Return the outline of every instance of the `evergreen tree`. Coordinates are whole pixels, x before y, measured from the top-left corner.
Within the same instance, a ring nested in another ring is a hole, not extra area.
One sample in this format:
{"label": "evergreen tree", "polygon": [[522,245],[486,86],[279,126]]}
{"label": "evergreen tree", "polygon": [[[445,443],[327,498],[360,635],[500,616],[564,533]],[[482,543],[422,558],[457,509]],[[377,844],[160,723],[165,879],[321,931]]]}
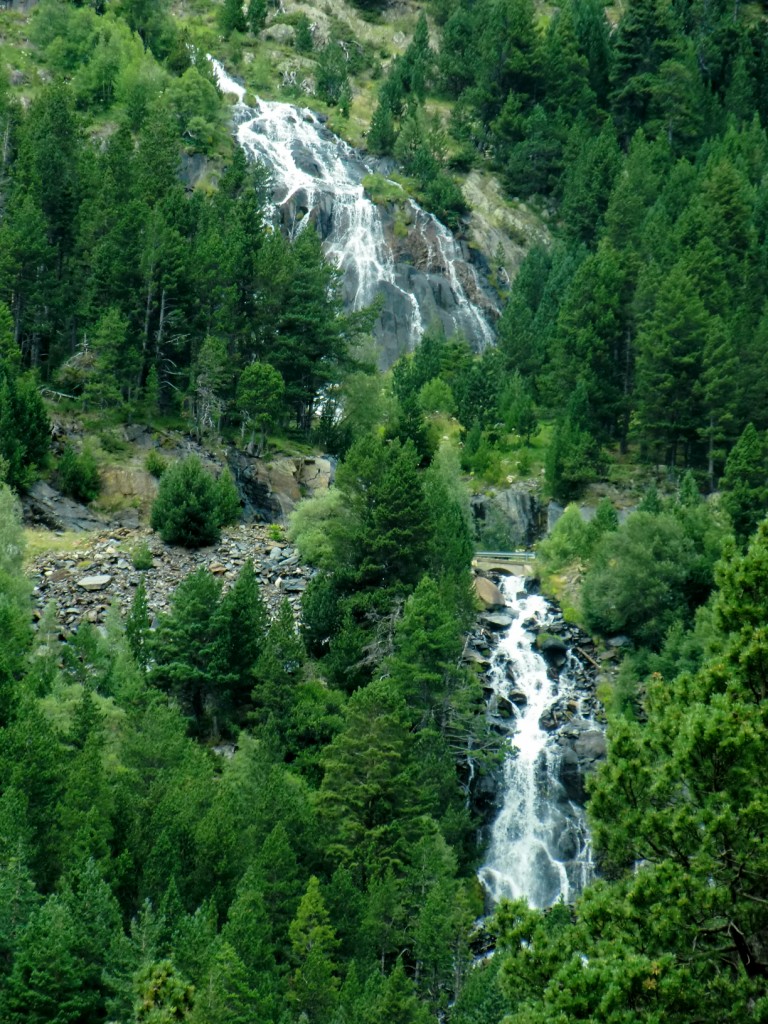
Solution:
{"label": "evergreen tree", "polygon": [[395,653],[386,665],[393,682],[408,702],[425,714],[435,711],[443,718],[446,709],[439,706],[462,681],[458,666],[462,643],[450,601],[445,600],[434,580],[425,575],[405,604],[402,619],[397,624],[394,641]]}
{"label": "evergreen tree", "polygon": [[[244,424],[250,424],[253,429],[258,428],[260,433],[258,453],[260,456],[265,451],[267,430],[277,419],[282,409],[285,390],[285,383],[279,372],[267,363],[254,362],[245,367],[238,381],[237,392],[238,407],[242,410]],[[253,433],[248,447],[253,447]]]}
{"label": "evergreen tree", "polygon": [[249,705],[253,679],[253,671],[263,653],[268,636],[268,612],[260,591],[252,562],[248,560],[243,566],[234,584],[222,599],[216,614],[219,639],[217,654],[219,661],[217,668],[222,685],[226,685],[234,711],[241,713],[243,708]]}
{"label": "evergreen tree", "polygon": [[246,15],[246,19],[248,27],[253,35],[258,35],[265,26],[268,10],[268,6],[266,0],[249,0]]}
{"label": "evergreen tree", "polygon": [[242,0],[224,0],[219,12],[219,25],[226,39],[234,32],[239,32],[244,33],[247,27],[246,22],[246,17],[244,13]]}
{"label": "evergreen tree", "polygon": [[97,1010],[92,1001],[93,994],[83,983],[88,966],[78,957],[76,929],[69,908],[61,897],[54,893],[31,916],[17,949],[12,972],[7,980],[2,997],[3,1018],[11,1024],[43,1024],[57,1019],[65,1024],[94,1019]]}
{"label": "evergreen tree", "polygon": [[640,330],[637,340],[637,415],[644,435],[652,444],[665,446],[667,465],[675,467],[679,448],[683,445],[686,465],[690,462],[692,444],[702,423],[702,416],[697,400],[698,391],[695,385],[700,375],[702,358],[711,323],[694,282],[679,265],[674,267],[661,284],[652,314]]}
{"label": "evergreen tree", "polygon": [[150,679],[153,684],[168,692],[178,700],[184,714],[189,717],[195,730],[201,733],[217,734],[229,710],[228,693],[218,671],[224,641],[220,633],[218,612],[221,585],[206,569],[201,569],[184,579],[175,592],[171,612],[161,617],[151,643],[153,663]]}
{"label": "evergreen tree", "polygon": [[768,465],[765,438],[758,434],[751,422],[745,428],[726,460],[724,473],[720,482],[723,504],[731,519],[736,537],[742,545],[746,544],[759,523],[768,512]]}
{"label": "evergreen tree", "polygon": [[196,457],[190,456],[168,468],[162,476],[156,499],[152,507],[151,518],[152,527],[160,533],[164,543],[179,544],[186,547],[203,547],[217,542],[219,538],[219,514],[215,482]]}
{"label": "evergreen tree", "polygon": [[144,579],[141,579],[136,590],[126,622],[125,629],[126,639],[136,663],[145,671],[149,662],[150,631],[151,624],[148,609]]}
{"label": "evergreen tree", "polygon": [[296,965],[291,980],[291,998],[298,1012],[306,1016],[310,1022],[322,1022],[327,1020],[335,1005],[339,982],[334,958],[338,945],[320,890],[319,880],[312,876],[289,929],[292,959]]}
{"label": "evergreen tree", "polygon": [[264,721],[271,719],[275,728],[283,735],[287,729],[291,718],[291,710],[305,657],[304,645],[297,629],[293,609],[286,598],[281,604],[275,617],[268,629],[254,669],[256,684],[253,690],[253,699],[259,709],[259,718]]}

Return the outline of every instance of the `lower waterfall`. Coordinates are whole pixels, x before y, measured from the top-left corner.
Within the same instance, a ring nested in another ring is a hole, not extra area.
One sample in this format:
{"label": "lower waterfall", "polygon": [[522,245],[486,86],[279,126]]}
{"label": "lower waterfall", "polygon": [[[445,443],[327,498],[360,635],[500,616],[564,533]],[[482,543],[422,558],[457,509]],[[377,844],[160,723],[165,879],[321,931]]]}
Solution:
{"label": "lower waterfall", "polygon": [[585,751],[597,761],[604,750],[603,728],[594,718],[596,704],[592,684],[585,680],[584,669],[564,643],[551,639],[548,659],[534,647],[535,637],[553,623],[553,611],[543,597],[526,593],[524,578],[506,577],[500,584],[513,620],[496,645],[488,674],[491,714],[503,715],[509,720],[509,748],[503,767],[503,803],[492,828],[485,862],[478,874],[492,904],[503,898],[525,898],[532,907],[545,908],[562,899],[570,903],[593,877],[589,832],[583,806],[583,780],[578,776],[584,766],[576,762]]}

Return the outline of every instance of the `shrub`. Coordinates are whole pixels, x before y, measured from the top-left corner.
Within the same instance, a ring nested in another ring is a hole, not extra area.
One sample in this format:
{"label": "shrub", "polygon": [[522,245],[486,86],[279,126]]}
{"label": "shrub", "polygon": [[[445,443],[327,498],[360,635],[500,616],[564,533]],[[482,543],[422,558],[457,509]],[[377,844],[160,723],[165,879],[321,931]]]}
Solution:
{"label": "shrub", "polygon": [[165,543],[175,544],[190,548],[206,546],[217,542],[220,536],[220,515],[217,485],[213,478],[203,467],[199,459],[192,456],[170,466],[163,474],[151,514],[151,525],[160,535]]}
{"label": "shrub", "polygon": [[100,493],[101,485],[97,462],[92,452],[86,448],[80,454],[69,444],[64,450],[60,458],[57,471],[59,485],[62,492],[76,500],[83,502],[93,501]]}
{"label": "shrub", "polygon": [[296,30],[295,41],[295,46],[298,51],[302,53],[309,53],[313,50],[314,44],[310,21],[306,14],[301,13],[296,20],[295,26]]}
{"label": "shrub", "polygon": [[168,465],[167,460],[154,449],[147,453],[144,464],[147,471],[154,477],[159,480],[165,471]]}
{"label": "shrub", "polygon": [[589,525],[583,519],[576,504],[570,503],[556,523],[548,537],[539,542],[536,549],[541,562],[549,572],[557,572],[574,562],[588,558],[593,548],[593,535]]}
{"label": "shrub", "polygon": [[269,539],[276,542],[282,542],[285,538],[285,530],[278,524],[272,523],[268,525],[267,532]]}
{"label": "shrub", "polygon": [[120,436],[116,430],[105,429],[99,433],[99,439],[101,446],[105,452],[115,455],[124,455],[131,451],[131,446]]}
{"label": "shrub", "polygon": [[151,551],[146,542],[142,542],[134,546],[131,552],[132,563],[135,569],[141,571],[149,570],[153,565],[153,556]]}
{"label": "shrub", "polygon": [[418,398],[420,407],[425,414],[438,413],[453,415],[456,410],[456,405],[452,390],[446,381],[441,378],[436,377],[424,384],[420,390]]}

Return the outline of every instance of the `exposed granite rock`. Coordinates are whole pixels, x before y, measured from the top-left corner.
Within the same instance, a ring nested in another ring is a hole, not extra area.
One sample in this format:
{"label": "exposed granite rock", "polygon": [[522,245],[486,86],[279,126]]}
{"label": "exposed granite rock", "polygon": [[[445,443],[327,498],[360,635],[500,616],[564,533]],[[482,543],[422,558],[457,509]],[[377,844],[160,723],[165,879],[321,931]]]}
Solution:
{"label": "exposed granite rock", "polygon": [[497,586],[490,580],[481,576],[476,576],[474,580],[474,586],[475,592],[478,598],[487,610],[502,609],[506,607],[506,600],[504,596]]}
{"label": "exposed granite rock", "polygon": [[87,591],[99,591],[105,589],[112,579],[111,575],[100,575],[83,577],[76,582],[78,586]]}

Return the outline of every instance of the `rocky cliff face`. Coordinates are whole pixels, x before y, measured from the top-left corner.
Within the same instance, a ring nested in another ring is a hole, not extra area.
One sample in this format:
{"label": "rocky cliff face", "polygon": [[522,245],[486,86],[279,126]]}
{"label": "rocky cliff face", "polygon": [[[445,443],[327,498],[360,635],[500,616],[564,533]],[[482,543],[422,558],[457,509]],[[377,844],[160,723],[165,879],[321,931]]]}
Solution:
{"label": "rocky cliff face", "polygon": [[404,195],[401,202],[377,205],[366,194],[362,181],[373,171],[386,171],[386,166],[368,161],[325,127],[324,119],[310,110],[283,103],[258,100],[255,107],[244,105],[244,88],[228,76],[221,65],[213,62],[222,91],[238,98],[234,114],[238,141],[251,158],[262,162],[273,175],[274,222],[290,237],[312,225],[323,240],[326,256],[341,269],[343,294],[348,308],[359,309],[379,300],[383,305],[374,332],[379,345],[380,363],[385,368],[417,344],[424,330],[437,322],[451,335],[460,331],[477,350],[494,341],[493,323],[498,315],[498,300],[483,279],[481,269],[473,264],[470,248],[461,245],[438,220]]}

